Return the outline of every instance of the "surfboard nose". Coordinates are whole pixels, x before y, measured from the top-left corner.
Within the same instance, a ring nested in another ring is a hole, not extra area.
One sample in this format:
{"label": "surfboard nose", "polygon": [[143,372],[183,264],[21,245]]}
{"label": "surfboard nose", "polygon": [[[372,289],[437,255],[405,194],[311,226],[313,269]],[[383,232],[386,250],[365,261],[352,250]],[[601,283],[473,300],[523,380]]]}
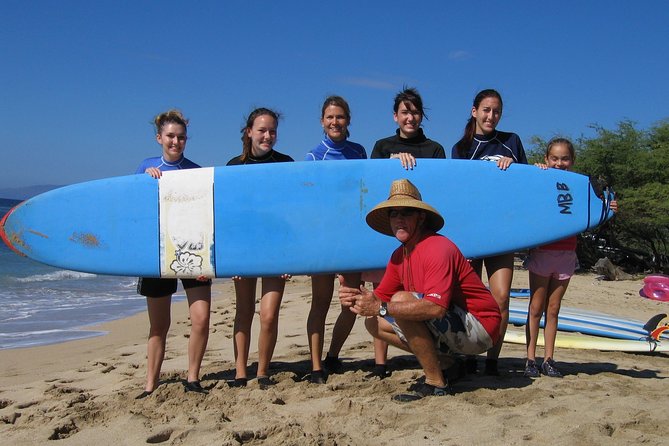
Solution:
{"label": "surfboard nose", "polygon": [[14,252],[22,256],[26,255],[16,247],[15,243],[21,245],[21,239],[19,235],[10,230],[8,234],[6,230],[7,222],[11,215],[22,203],[19,204],[10,209],[2,218],[0,221],[0,239]]}

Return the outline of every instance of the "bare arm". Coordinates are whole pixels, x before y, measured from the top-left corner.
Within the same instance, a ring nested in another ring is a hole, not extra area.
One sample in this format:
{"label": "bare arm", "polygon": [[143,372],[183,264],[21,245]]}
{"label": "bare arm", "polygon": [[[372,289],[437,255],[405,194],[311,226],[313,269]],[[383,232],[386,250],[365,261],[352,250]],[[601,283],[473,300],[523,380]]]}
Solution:
{"label": "bare arm", "polygon": [[[442,318],[446,312],[446,308],[440,306],[428,300],[420,299],[416,299],[411,292],[401,291],[394,295],[392,301],[388,303],[388,314],[399,319],[419,321]],[[339,298],[342,306],[349,307],[353,313],[363,316],[377,316],[382,302],[373,292],[361,285],[359,289],[343,286],[341,277],[340,279]]]}
{"label": "bare arm", "polygon": [[394,318],[412,321],[423,321],[433,319],[439,319],[443,318],[447,311],[447,309],[428,300],[422,299],[416,299],[411,292],[403,291],[395,294],[392,299],[388,304],[388,314]]}

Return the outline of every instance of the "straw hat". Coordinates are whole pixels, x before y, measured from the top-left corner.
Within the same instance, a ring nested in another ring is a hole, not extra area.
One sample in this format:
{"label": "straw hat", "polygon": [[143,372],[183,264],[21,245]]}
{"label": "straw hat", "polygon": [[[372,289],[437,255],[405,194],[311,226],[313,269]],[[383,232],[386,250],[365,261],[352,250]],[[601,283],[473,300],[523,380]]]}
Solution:
{"label": "straw hat", "polygon": [[394,236],[390,226],[389,217],[388,213],[390,208],[399,207],[407,207],[421,210],[426,213],[426,217],[424,227],[435,232],[441,229],[444,224],[444,219],[433,207],[423,202],[419,191],[408,179],[400,179],[392,182],[388,199],[378,204],[367,214],[366,219],[367,224],[373,229],[385,235]]}

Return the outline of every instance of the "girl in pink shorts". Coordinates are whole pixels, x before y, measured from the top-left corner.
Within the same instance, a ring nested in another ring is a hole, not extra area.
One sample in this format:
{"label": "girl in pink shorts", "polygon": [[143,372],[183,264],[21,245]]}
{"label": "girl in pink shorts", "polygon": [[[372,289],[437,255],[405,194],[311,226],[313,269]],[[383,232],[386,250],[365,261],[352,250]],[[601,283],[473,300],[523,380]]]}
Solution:
{"label": "girl in pink shorts", "polygon": [[[576,244],[576,236],[557,242],[531,250],[527,265],[527,268],[532,274],[557,280],[569,280],[578,267],[578,261],[575,250]],[[563,249],[560,245],[565,245],[573,240],[573,248],[570,246]]]}
{"label": "girl in pink shorts", "polygon": [[[526,328],[527,350],[527,360],[524,375],[528,377],[535,378],[543,374],[550,377],[563,377],[553,359],[559,312],[562,299],[567,289],[571,277],[577,266],[576,247],[577,237],[573,236],[532,250],[527,266],[529,271],[530,293],[530,301]],[[562,138],[555,138],[548,143],[545,155],[545,163],[535,164],[542,169],[553,168],[565,170],[570,170],[575,160],[575,151],[573,145],[569,140]],[[535,354],[541,319],[545,313],[544,340],[544,358],[540,370],[537,364]],[[610,204],[611,209],[617,211],[617,202],[613,200]]]}

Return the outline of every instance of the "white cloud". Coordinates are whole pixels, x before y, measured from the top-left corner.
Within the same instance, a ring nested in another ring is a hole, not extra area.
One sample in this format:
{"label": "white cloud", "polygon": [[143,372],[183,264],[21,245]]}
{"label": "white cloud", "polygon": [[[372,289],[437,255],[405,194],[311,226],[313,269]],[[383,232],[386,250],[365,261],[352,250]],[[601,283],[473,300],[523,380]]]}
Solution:
{"label": "white cloud", "polygon": [[396,84],[388,81],[366,78],[346,77],[348,78],[340,78],[341,82],[349,85],[353,85],[375,89],[384,90],[394,90],[398,87]]}
{"label": "white cloud", "polygon": [[471,58],[472,56],[470,53],[464,50],[458,50],[454,51],[449,52],[449,59],[454,60],[465,60]]}

